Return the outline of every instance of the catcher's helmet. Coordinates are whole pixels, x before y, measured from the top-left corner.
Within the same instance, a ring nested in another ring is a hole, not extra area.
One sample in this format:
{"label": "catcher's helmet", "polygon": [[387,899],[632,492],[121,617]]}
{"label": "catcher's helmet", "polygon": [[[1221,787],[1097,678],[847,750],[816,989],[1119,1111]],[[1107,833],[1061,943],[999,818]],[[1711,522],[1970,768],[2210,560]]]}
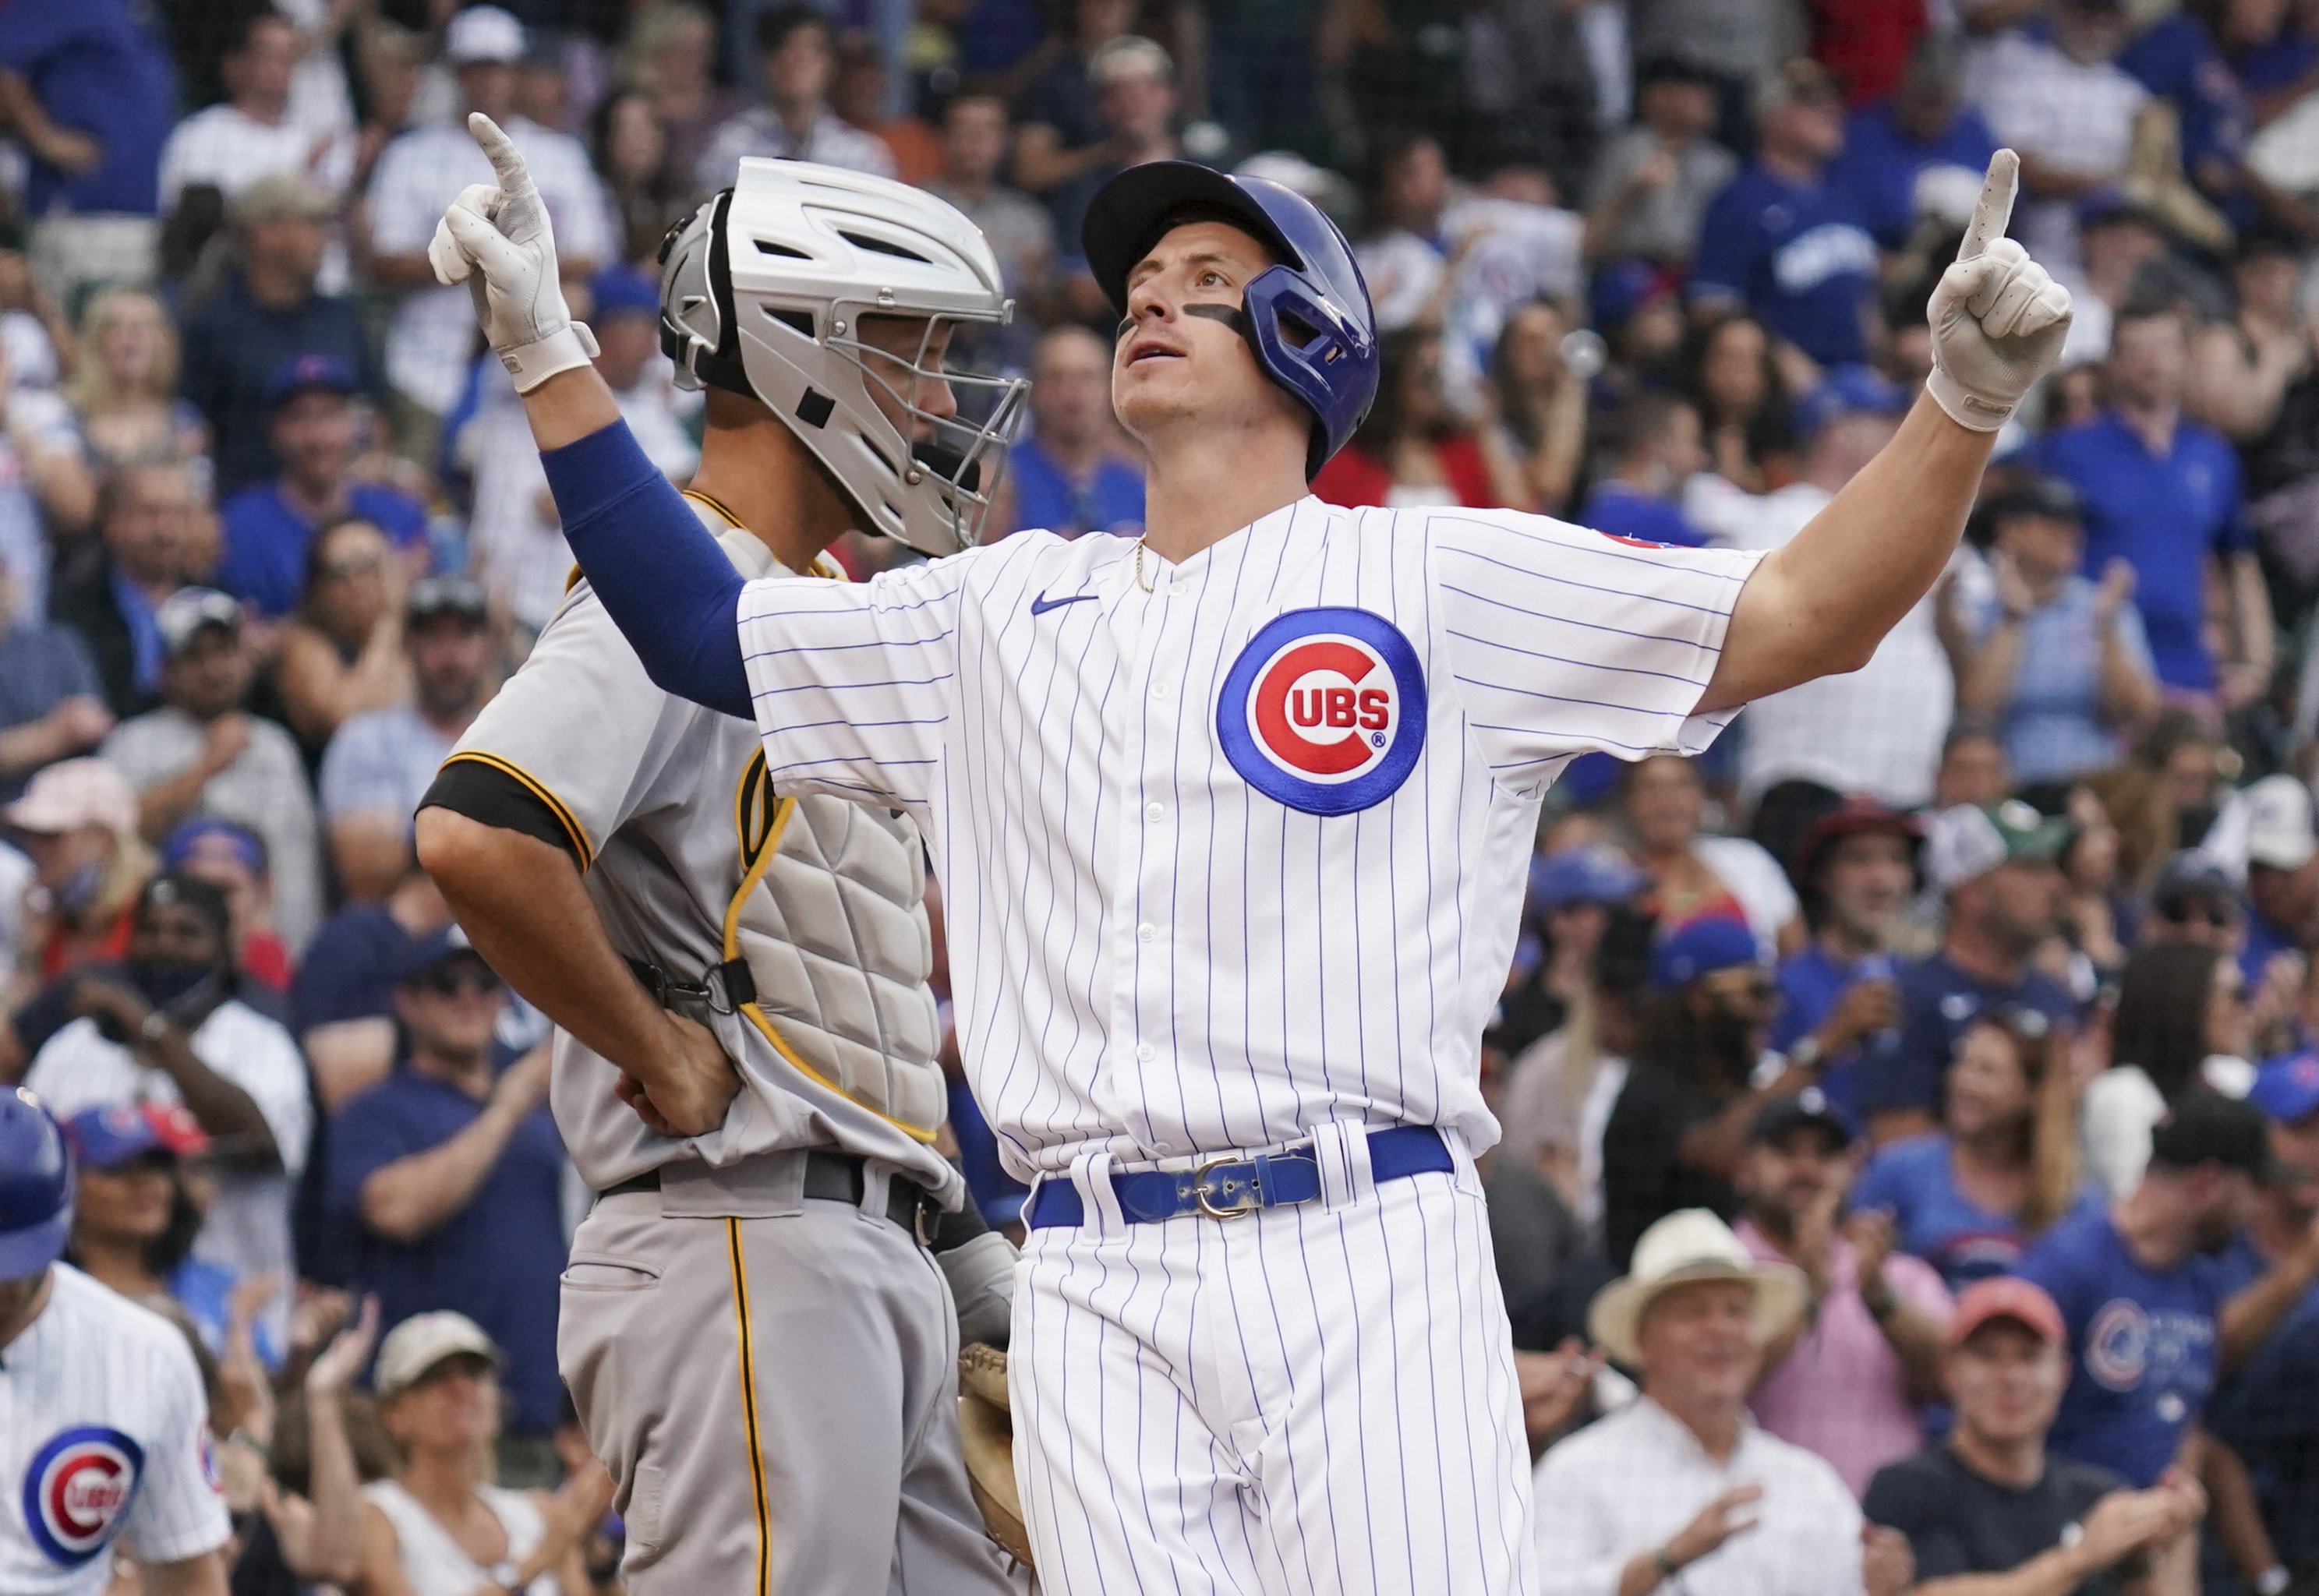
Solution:
{"label": "catcher's helmet", "polygon": [[1268,179],[1231,176],[1184,161],[1162,161],[1131,167],[1108,181],[1091,201],[1082,228],[1082,248],[1093,277],[1120,316],[1127,313],[1127,275],[1187,208],[1229,216],[1269,248],[1278,261],[1248,284],[1238,323],[1261,369],[1309,409],[1314,417],[1306,464],[1308,481],[1349,438],[1371,409],[1380,379],[1374,305],[1346,239],[1326,214],[1297,193]]}
{"label": "catcher's helmet", "polygon": [[[661,338],[684,387],[714,386],[760,400],[781,418],[852,496],[867,526],[932,556],[953,553],[978,541],[1022,402],[1023,381],[936,368],[928,356],[940,323],[1005,323],[1013,313],[993,251],[978,229],[952,206],[927,192],[891,180],[812,163],[744,158],[735,183],[671,229],[661,246]],[[859,320],[867,315],[926,320],[928,334],[909,363],[862,341]],[[916,379],[939,375],[950,384],[960,413],[941,419],[911,403]],[[873,384],[909,418],[914,434],[899,428],[872,396]]]}
{"label": "catcher's helmet", "polygon": [[71,1222],[74,1195],[73,1171],[63,1132],[35,1095],[19,1087],[0,1091],[0,1280],[14,1280],[39,1274],[62,1254]]}

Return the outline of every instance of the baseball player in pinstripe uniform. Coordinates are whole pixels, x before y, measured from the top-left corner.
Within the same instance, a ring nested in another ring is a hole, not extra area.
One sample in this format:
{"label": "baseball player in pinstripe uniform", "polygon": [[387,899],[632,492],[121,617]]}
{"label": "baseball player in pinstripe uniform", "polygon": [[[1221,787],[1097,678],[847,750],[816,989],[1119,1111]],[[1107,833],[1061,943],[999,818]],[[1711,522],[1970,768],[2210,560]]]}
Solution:
{"label": "baseball player in pinstripe uniform", "polygon": [[0,1589],[14,1596],[94,1596],[112,1586],[116,1548],[136,1560],[144,1596],[225,1596],[229,1516],[215,1481],[205,1392],[192,1352],[178,1328],[59,1261],[72,1221],[72,1165],[62,1130],[31,1092],[11,1087],[0,1092]]}
{"label": "baseball player in pinstripe uniform", "polygon": [[1574,755],[1700,750],[1746,700],[1861,662],[1945,568],[2000,423],[2059,351],[2070,301],[2003,233],[2018,164],[1999,154],[1965,248],[1931,302],[1938,371],[1892,445],[1787,546],[1770,554],[1656,548],[1516,512],[1331,509],[1304,489],[1375,396],[1373,311],[1342,237],[1288,190],[1170,162],[1130,168],[1095,198],[1082,240],[1093,275],[1123,313],[1113,370],[1115,409],[1150,455],[1147,535],[1134,542],[1027,534],[854,587],[741,581],[636,450],[555,294],[552,237],[524,193],[520,158],[485,123],[502,192],[447,212],[434,257],[444,276],[481,275],[484,326],[503,359],[537,380],[526,402],[574,550],[658,683],[756,722],[776,780],[898,805],[925,825],[943,891],[965,1068],[1013,1168],[1034,1181],[1010,1351],[1016,1473],[1041,1578],[1048,1590],[1521,1591],[1534,1589],[1526,1447],[1473,1157],[1497,1134],[1477,1086],[1478,1040],[1510,960],[1539,798]]}
{"label": "baseball player in pinstripe uniform", "polygon": [[[490,963],[558,1023],[550,1103],[580,1174],[601,1196],[576,1234],[560,1303],[559,1361],[596,1454],[613,1473],[628,1535],[624,1573],[637,1594],[995,1592],[1012,1588],[967,1487],[954,1410],[959,1338],[1004,1342],[1015,1251],[976,1218],[961,1178],[933,1145],[944,1111],[920,828],[898,807],[869,807],[771,780],[753,727],[654,687],[588,582],[576,582],[519,672],[459,741],[419,814],[420,854]],[[960,546],[952,502],[908,476],[909,444],[872,395],[959,321],[997,321],[1007,312],[988,244],[950,205],[892,181],[830,171],[799,183],[771,161],[744,160],[735,183],[670,235],[663,250],[663,340],[685,381],[708,389],[703,460],[684,503],[736,576],[843,578],[822,551],[851,527],[947,553]],[[1020,384],[991,383],[984,427],[957,428],[960,464],[1004,442]],[[836,347],[814,332],[874,299],[883,312]]]}

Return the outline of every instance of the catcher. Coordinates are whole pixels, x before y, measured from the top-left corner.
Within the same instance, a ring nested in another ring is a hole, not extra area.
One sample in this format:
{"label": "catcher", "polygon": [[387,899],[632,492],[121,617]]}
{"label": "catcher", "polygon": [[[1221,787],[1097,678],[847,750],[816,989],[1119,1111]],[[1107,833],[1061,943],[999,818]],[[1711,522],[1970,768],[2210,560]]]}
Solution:
{"label": "catcher", "polygon": [[[600,1197],[576,1234],[562,1294],[558,1361],[628,1528],[624,1575],[636,1593],[1001,1591],[1015,1588],[970,1496],[954,1410],[959,1339],[1005,1341],[1014,1249],[982,1228],[958,1174],[932,1145],[944,1109],[920,832],[901,812],[780,790],[752,726],[656,689],[586,582],[576,582],[520,670],[446,762],[419,815],[419,853],[490,965],[558,1023],[550,1103],[577,1169]],[[1008,315],[988,245],[951,206],[901,184],[793,163],[743,160],[736,182],[673,230],[663,247],[663,342],[686,383],[706,389],[706,438],[688,501],[743,575],[843,577],[823,554],[848,528],[886,534],[933,555],[970,542],[988,503],[972,486],[1006,444],[1020,384],[986,383],[983,424],[962,423],[934,370],[951,327]]]}

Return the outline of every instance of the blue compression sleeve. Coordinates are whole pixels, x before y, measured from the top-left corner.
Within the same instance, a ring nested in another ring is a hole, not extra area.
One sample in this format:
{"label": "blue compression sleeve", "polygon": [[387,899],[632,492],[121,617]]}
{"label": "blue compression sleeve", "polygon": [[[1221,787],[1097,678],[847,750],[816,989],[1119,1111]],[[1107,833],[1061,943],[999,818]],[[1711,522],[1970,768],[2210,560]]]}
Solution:
{"label": "blue compression sleeve", "polygon": [[675,489],[645,455],[623,421],[541,455],[570,547],[598,596],[660,688],[728,715],[753,721],[753,708],[737,632],[737,603],[744,581]]}

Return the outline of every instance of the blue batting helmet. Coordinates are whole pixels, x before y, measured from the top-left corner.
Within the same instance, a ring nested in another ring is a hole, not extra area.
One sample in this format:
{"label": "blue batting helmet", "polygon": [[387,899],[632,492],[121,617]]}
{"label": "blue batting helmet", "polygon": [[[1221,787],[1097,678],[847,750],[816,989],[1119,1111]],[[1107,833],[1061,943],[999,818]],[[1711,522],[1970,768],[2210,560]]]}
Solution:
{"label": "blue batting helmet", "polygon": [[1264,244],[1278,262],[1248,284],[1236,323],[1263,371],[1310,409],[1314,418],[1307,459],[1307,480],[1349,439],[1374,403],[1380,378],[1374,306],[1345,237],[1317,206],[1289,188],[1266,179],[1231,176],[1187,162],[1164,160],[1132,167],[1106,182],[1091,201],[1082,229],[1082,248],[1095,280],[1119,315],[1127,314],[1127,275],[1183,212],[1205,220],[1229,220]]}
{"label": "blue batting helmet", "polygon": [[0,1091],[0,1281],[38,1275],[62,1254],[72,1217],[74,1192],[73,1172],[63,1132],[51,1114],[31,1092],[18,1087]]}

